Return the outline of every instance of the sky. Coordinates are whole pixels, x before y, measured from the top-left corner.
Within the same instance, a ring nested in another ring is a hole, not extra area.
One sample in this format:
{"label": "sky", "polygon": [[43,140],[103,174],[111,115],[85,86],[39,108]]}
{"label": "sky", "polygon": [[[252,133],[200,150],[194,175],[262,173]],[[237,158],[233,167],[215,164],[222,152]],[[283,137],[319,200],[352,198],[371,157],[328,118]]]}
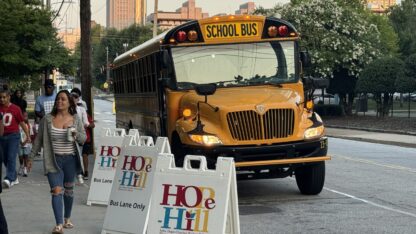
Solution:
{"label": "sky", "polygon": [[[196,6],[201,7],[203,12],[207,12],[211,16],[220,13],[232,14],[239,9],[239,6],[251,0],[247,0],[196,0]],[[54,22],[60,30],[69,29],[79,27],[79,0],[65,0],[59,15]],[[101,25],[106,26],[106,4],[107,0],[91,0],[91,11],[92,15],[91,18]],[[161,11],[175,11],[187,0],[158,0],[158,9]],[[271,8],[278,3],[286,3],[290,0],[252,0],[257,6],[261,6],[265,8]],[[154,0],[147,0],[147,14],[154,12]],[[52,9],[58,10],[61,4],[62,0],[51,0]]]}

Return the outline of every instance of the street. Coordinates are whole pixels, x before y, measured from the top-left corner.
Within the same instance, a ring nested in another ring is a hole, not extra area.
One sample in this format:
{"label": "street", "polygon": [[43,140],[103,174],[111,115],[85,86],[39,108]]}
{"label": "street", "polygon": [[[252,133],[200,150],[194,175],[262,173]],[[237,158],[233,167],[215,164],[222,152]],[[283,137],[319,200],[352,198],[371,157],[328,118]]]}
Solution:
{"label": "street", "polygon": [[[414,183],[416,175],[416,152],[413,148],[409,148],[331,138],[329,138],[329,154],[333,159],[326,164],[326,181],[324,190],[318,196],[305,196],[300,194],[293,178],[256,180],[250,181],[238,181],[238,187],[241,233],[249,234],[254,233],[413,233],[416,228],[416,206],[414,200],[416,193],[416,187]],[[4,209],[11,233],[47,233],[53,228],[53,217],[47,180],[42,174],[42,168],[41,161],[37,160],[34,164],[34,171],[26,178],[20,177],[20,184],[4,192],[1,196]],[[88,185],[76,186],[73,219],[75,226],[73,230],[65,230],[65,233],[100,233],[106,208],[102,206],[85,206],[88,193]],[[115,127],[115,115],[111,114],[112,103],[107,100],[94,100],[96,126],[95,131],[95,142],[99,142],[103,134],[103,127]],[[89,162],[92,169],[93,162]]]}

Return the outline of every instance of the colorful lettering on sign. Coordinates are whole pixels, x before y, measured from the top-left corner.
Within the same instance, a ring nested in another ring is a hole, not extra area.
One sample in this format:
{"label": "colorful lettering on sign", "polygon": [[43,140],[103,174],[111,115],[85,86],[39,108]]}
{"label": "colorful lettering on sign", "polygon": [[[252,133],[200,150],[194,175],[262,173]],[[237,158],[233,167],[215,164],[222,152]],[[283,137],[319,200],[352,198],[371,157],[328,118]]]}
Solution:
{"label": "colorful lettering on sign", "polygon": [[99,169],[104,170],[115,170],[116,166],[117,157],[120,155],[121,149],[120,147],[116,146],[102,146],[101,148],[100,155],[100,159],[98,160],[99,168]]}
{"label": "colorful lettering on sign", "polygon": [[121,178],[119,181],[120,185],[119,189],[123,190],[127,190],[140,189],[145,188],[147,179],[147,173],[151,172],[152,168],[152,158],[150,157],[137,156],[133,156],[125,155],[123,163],[122,161]]}
{"label": "colorful lettering on sign", "polygon": [[162,224],[161,228],[168,229],[182,230],[198,232],[208,232],[209,212],[216,207],[215,198],[215,190],[211,188],[207,187],[187,186],[181,185],[163,184],[163,196],[160,205],[162,205],[164,210],[164,219],[158,221]]}
{"label": "colorful lettering on sign", "polygon": [[206,37],[209,39],[223,38],[238,37],[246,37],[257,36],[258,34],[258,23],[234,23],[232,24],[218,24],[206,25],[205,30],[206,28]]}

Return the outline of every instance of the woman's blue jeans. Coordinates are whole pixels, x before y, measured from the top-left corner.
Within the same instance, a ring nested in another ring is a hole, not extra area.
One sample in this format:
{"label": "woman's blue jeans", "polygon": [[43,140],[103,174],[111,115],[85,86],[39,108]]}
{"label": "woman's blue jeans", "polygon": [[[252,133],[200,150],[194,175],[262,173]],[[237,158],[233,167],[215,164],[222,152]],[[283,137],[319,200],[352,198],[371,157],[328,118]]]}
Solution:
{"label": "woman's blue jeans", "polygon": [[[55,155],[56,161],[59,167],[59,171],[55,173],[48,173],[47,175],[51,190],[52,198],[52,206],[57,226],[58,225],[63,223],[63,217],[70,218],[71,214],[74,196],[73,193],[75,176],[77,171],[75,155]],[[58,192],[54,192],[57,188]]]}
{"label": "woman's blue jeans", "polygon": [[20,147],[20,133],[18,132],[19,133],[14,133],[3,136],[0,137],[0,142],[1,142],[4,154],[3,155],[3,161],[6,168],[6,174],[5,179],[9,180],[11,182],[15,181],[17,179],[16,166],[16,160],[18,152],[18,150]]}

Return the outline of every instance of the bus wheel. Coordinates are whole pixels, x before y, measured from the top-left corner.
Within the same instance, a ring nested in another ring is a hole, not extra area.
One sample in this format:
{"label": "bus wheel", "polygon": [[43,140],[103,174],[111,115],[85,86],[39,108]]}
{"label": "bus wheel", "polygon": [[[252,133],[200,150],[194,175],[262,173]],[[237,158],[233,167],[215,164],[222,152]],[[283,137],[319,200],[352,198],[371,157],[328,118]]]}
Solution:
{"label": "bus wheel", "polygon": [[172,137],[172,141],[171,145],[172,149],[172,154],[173,152],[174,156],[176,167],[183,167],[183,164],[186,153],[186,150],[185,150],[178,134],[176,133],[174,133]]}
{"label": "bus wheel", "polygon": [[319,194],[322,190],[324,185],[325,177],[325,162],[321,162],[317,163],[311,164],[299,167],[295,169],[295,174],[297,185],[301,193],[307,195],[315,195]]}

